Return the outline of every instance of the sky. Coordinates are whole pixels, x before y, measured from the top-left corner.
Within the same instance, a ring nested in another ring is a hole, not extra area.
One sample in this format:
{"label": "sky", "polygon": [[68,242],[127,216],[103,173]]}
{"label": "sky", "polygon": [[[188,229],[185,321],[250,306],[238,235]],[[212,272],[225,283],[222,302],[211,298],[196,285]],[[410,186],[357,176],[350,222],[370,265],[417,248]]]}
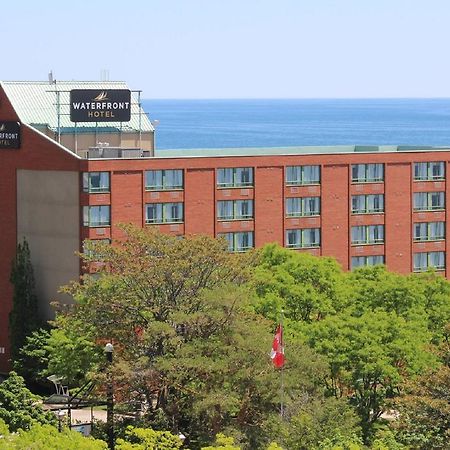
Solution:
{"label": "sky", "polygon": [[19,2],[2,1],[0,5],[0,80],[46,80],[51,69],[56,80],[101,80],[103,71],[108,71],[109,80],[126,81],[132,89],[140,89],[144,98],[369,98],[410,97],[450,97],[450,25],[450,0],[112,0],[23,0]]}

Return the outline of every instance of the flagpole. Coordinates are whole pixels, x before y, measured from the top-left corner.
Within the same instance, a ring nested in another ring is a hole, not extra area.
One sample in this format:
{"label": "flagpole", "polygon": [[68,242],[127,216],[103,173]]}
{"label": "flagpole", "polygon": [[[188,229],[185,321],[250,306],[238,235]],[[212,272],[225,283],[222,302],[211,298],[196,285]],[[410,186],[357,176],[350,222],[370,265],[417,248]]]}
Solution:
{"label": "flagpole", "polygon": [[279,377],[280,375],[280,413],[282,421],[285,415],[284,406],[284,371],[285,357],[284,350],[283,327],[284,310],[281,310],[280,321],[276,329],[275,334],[272,345],[270,356],[272,360],[274,366],[277,371],[280,370]]}
{"label": "flagpole", "polygon": [[[284,420],[284,375],[283,377],[284,371],[284,363],[281,368],[280,379],[281,388],[280,395],[280,412],[281,420]],[[281,337],[282,335],[282,342],[281,342],[283,350],[284,352],[284,332],[283,321],[284,311],[285,310],[281,309],[280,319],[280,323],[282,332]]]}

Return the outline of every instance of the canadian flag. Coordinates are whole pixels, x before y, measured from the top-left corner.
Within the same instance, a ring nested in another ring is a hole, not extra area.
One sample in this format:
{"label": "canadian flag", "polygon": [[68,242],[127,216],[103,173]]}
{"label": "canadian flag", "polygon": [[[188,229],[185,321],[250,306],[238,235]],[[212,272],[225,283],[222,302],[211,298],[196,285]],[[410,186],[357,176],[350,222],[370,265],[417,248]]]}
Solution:
{"label": "canadian flag", "polygon": [[279,324],[276,331],[273,342],[271,353],[271,358],[273,363],[275,367],[280,368],[284,366],[285,360],[284,350],[283,337],[283,332],[281,324]]}

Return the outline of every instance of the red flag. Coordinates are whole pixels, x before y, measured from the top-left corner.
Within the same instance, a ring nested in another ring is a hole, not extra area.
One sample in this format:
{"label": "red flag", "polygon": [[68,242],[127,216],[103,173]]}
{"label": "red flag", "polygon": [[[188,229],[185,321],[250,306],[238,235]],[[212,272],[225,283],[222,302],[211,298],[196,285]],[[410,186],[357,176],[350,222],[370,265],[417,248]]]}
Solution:
{"label": "red flag", "polygon": [[275,367],[279,368],[283,367],[285,362],[284,349],[283,336],[283,332],[281,324],[279,324],[276,331],[273,342],[271,353],[271,358],[273,363]]}

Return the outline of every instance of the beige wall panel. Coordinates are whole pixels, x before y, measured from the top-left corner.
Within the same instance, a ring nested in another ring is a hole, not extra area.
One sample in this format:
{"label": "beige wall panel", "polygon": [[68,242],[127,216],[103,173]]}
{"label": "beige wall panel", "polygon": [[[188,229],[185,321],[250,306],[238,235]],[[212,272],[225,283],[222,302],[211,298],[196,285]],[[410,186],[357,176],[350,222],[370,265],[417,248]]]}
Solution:
{"label": "beige wall panel", "polygon": [[79,250],[80,235],[79,180],[79,172],[17,170],[17,229],[18,243],[25,238],[29,244],[36,282],[36,289],[41,305],[41,312],[46,319],[53,317],[53,311],[49,304],[55,300],[65,303],[71,302],[69,296],[58,293],[59,287],[79,278],[79,259],[74,253]]}
{"label": "beige wall panel", "polygon": [[108,143],[110,147],[133,148],[141,148],[144,150],[153,150],[153,133],[149,132],[142,132],[140,142],[139,139],[139,133],[135,132],[113,133],[93,133],[78,133],[75,143],[75,134],[61,134],[61,144],[73,151],[75,151],[75,147],[79,153],[85,151],[90,147],[94,147],[98,145],[98,143]]}

